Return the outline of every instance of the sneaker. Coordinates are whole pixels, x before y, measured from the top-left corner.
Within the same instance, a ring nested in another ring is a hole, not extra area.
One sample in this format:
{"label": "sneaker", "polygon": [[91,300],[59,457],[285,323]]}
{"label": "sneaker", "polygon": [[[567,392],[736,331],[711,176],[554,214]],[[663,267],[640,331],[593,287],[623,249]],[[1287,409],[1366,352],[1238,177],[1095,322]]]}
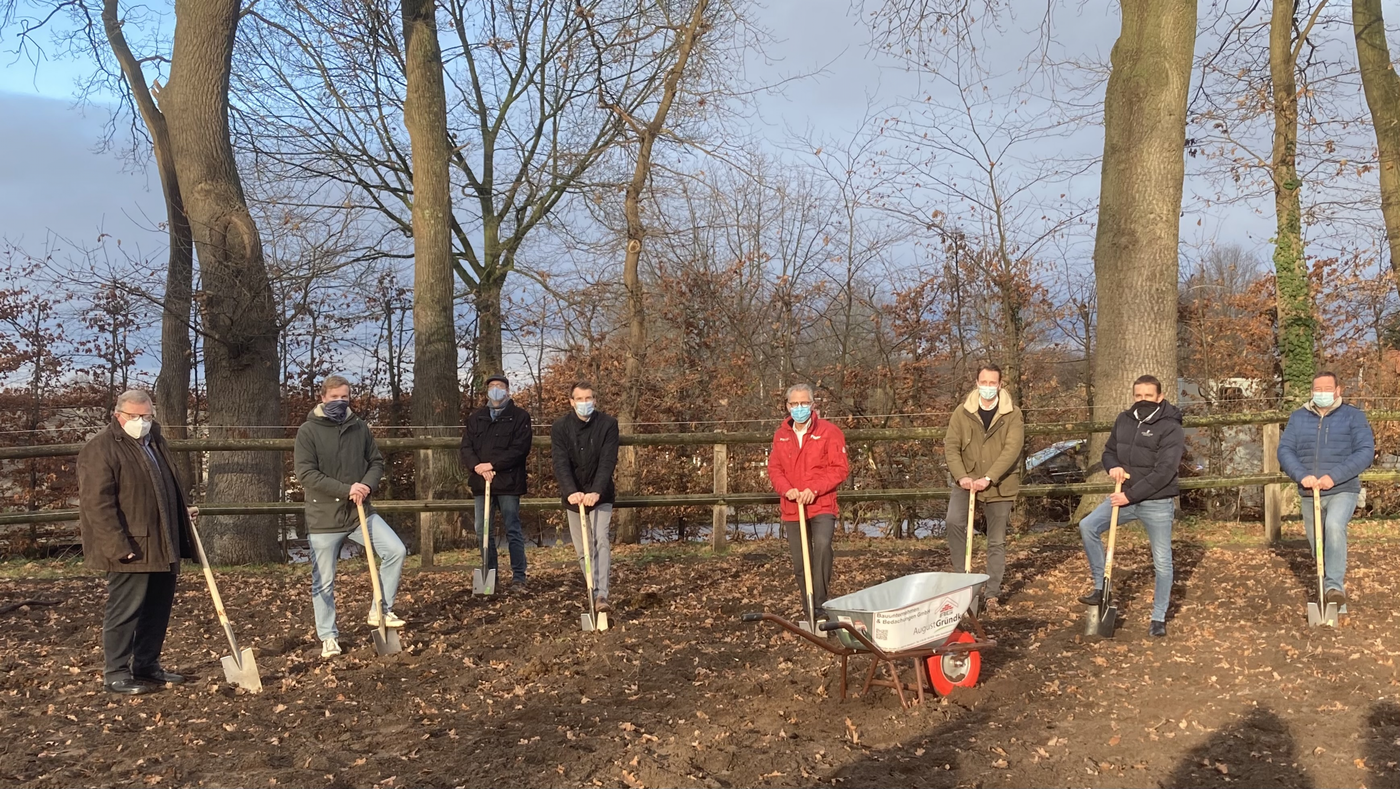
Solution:
{"label": "sneaker", "polygon": [[596,599],[596,611],[601,614],[605,613],[609,613],[613,611],[613,609],[606,597],[601,596]]}
{"label": "sneaker", "polygon": [[336,638],[323,639],[323,646],[321,656],[324,658],[329,658],[341,654],[342,650]]}
{"label": "sneaker", "polygon": [[1346,605],[1348,600],[1344,590],[1337,588],[1326,589],[1324,596],[1324,604],[1336,604],[1340,608]]}
{"label": "sneaker", "polygon": [[1101,588],[1095,588],[1089,593],[1077,599],[1079,602],[1087,606],[1097,606],[1102,604],[1103,600],[1103,592]]}
{"label": "sneaker", "polygon": [[1153,620],[1150,622],[1149,633],[1151,637],[1165,637],[1167,634],[1166,626],[1164,621]]}
{"label": "sneaker", "polygon": [[[407,623],[390,611],[386,614],[384,623],[385,627],[396,629],[403,628]],[[367,624],[372,627],[376,628],[380,626],[380,621],[377,610],[372,610],[367,619]]]}

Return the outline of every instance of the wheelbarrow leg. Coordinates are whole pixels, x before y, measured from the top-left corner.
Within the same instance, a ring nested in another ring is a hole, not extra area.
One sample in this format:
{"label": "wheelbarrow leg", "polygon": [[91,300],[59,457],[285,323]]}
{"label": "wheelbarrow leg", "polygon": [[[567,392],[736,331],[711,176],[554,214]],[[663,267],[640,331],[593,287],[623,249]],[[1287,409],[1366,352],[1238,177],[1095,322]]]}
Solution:
{"label": "wheelbarrow leg", "polygon": [[842,654],[840,660],[840,701],[845,702],[847,695],[848,655]]}
{"label": "wheelbarrow leg", "polygon": [[922,705],[925,700],[924,683],[923,673],[920,669],[920,659],[916,657],[911,659],[917,691],[917,703]]}
{"label": "wheelbarrow leg", "polygon": [[902,707],[907,710],[910,706],[905,696],[902,679],[898,672],[897,665],[892,661],[882,661],[890,675],[893,686],[896,691]]}

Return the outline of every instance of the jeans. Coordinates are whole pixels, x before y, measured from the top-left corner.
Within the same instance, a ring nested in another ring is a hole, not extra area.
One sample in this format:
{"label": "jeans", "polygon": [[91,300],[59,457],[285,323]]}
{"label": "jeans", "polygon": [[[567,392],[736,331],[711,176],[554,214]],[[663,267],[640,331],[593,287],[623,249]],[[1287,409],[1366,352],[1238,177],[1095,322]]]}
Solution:
{"label": "jeans", "polygon": [[[809,516],[807,520],[811,570],[813,582],[813,610],[821,609],[830,597],[829,591],[833,568],[833,552],[832,545],[836,518],[835,514],[826,513]],[[802,616],[806,617],[806,600],[804,568],[802,554],[800,521],[783,521],[782,525],[788,538],[792,562],[800,597],[803,603]]]}
{"label": "jeans", "polygon": [[[599,504],[587,512],[589,533],[592,543],[590,548],[593,577],[593,590],[596,598],[604,599],[608,598],[610,567],[610,534],[609,527],[613,504]],[[584,542],[579,514],[575,506],[566,511],[570,528],[572,542],[577,555],[581,571],[586,572],[584,557]]]}
{"label": "jeans", "polygon": [[[525,548],[525,540],[519,515],[520,495],[491,495],[492,514],[500,513],[506,530],[513,580],[523,582],[526,578],[527,566]],[[499,534],[493,526],[488,544],[483,547],[482,562],[487,571],[498,570],[498,560],[497,551],[499,540]],[[485,525],[483,521],[485,502],[484,495],[475,497],[475,527],[478,535],[482,535]]]}
{"label": "jeans", "polygon": [[160,656],[167,631],[175,593],[177,574],[173,572],[141,573],[112,573],[107,573],[108,593],[103,626],[104,682],[109,683],[138,676],[152,676],[161,671]]}
{"label": "jeans", "polygon": [[[1142,522],[1150,542],[1155,574],[1155,583],[1151,618],[1155,621],[1165,621],[1173,582],[1173,565],[1171,537],[1175,504],[1173,498],[1138,502],[1119,509],[1119,526],[1134,520]],[[1110,527],[1112,506],[1107,498],[1096,509],[1080,522],[1081,537],[1088,560],[1096,589],[1103,589],[1105,551],[1101,537]]]}
{"label": "jeans", "polygon": [[[347,533],[311,533],[308,538],[312,556],[312,585],[313,607],[318,637],[322,640],[338,637],[334,591],[334,581],[341,545],[346,538],[364,547],[363,532],[357,529]],[[369,516],[367,521],[375,553],[379,558],[378,568],[386,610],[392,611],[406,553],[405,545],[378,513]]]}
{"label": "jeans", "polygon": [[[1349,521],[1355,510],[1360,494],[1353,492],[1343,492],[1321,497],[1321,505],[1323,517],[1324,585],[1327,589],[1344,590],[1344,580],[1347,558],[1347,530]],[[1316,550],[1313,502],[1310,496],[1302,496],[1303,523],[1312,554],[1316,557]]]}
{"label": "jeans", "polygon": [[[979,506],[986,520],[988,537],[986,564],[989,578],[984,591],[985,598],[995,598],[999,596],[1005,570],[1005,536],[1015,501],[982,502]],[[963,572],[966,559],[966,540],[969,491],[954,486],[950,494],[949,507],[946,518],[946,534],[952,565],[955,572]]]}

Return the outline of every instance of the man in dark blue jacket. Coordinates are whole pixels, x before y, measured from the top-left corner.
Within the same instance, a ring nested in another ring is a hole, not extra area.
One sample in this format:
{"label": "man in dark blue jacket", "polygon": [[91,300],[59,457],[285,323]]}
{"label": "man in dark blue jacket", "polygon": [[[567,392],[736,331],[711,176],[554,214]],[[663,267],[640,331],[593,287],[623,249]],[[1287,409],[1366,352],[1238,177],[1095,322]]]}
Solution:
{"label": "man in dark blue jacket", "polygon": [[1362,411],[1341,401],[1342,389],[1334,372],[1321,372],[1313,380],[1313,396],[1305,406],[1292,413],[1281,438],[1277,456],[1282,470],[1299,485],[1304,525],[1311,548],[1316,552],[1314,516],[1312,496],[1320,494],[1323,518],[1325,578],[1324,603],[1337,603],[1340,613],[1346,613],[1347,598],[1344,589],[1347,554],[1347,526],[1356,507],[1360,491],[1359,474],[1373,463],[1375,452],[1373,431]]}
{"label": "man in dark blue jacket", "polygon": [[1164,399],[1161,382],[1152,375],[1142,375],[1133,384],[1134,405],[1118,416],[1102,456],[1102,466],[1114,481],[1124,483],[1122,491],[1107,498],[1080,523],[1081,535],[1093,578],[1094,590],[1079,599],[1084,605],[1098,605],[1102,602],[1105,554],[1101,535],[1110,528],[1112,506],[1119,507],[1119,522],[1141,521],[1149,538],[1155,571],[1155,585],[1149,633],[1156,638],[1166,636],[1165,622],[1173,579],[1171,536],[1178,485],[1179,465],[1184,452],[1185,440],[1180,410]]}
{"label": "man in dark blue jacket", "polygon": [[[469,471],[469,484],[475,500],[475,528],[479,536],[484,528],[485,484],[490,479],[492,510],[501,514],[507,536],[513,583],[522,588],[526,581],[527,563],[523,531],[519,515],[520,499],[527,491],[526,462],[532,446],[532,422],[529,413],[515,404],[511,397],[508,379],[503,375],[493,375],[486,380],[487,404],[475,410],[467,419],[460,449],[462,467]],[[492,539],[483,548],[483,569],[488,572],[498,570],[497,541]]]}
{"label": "man in dark blue jacket", "polygon": [[608,599],[610,571],[610,536],[609,525],[616,494],[613,476],[618,461],[619,441],[619,426],[616,418],[597,410],[593,385],[586,381],[578,381],[570,390],[571,412],[559,417],[551,426],[551,447],[553,467],[581,570],[585,563],[580,504],[584,506],[590,532],[594,595],[598,613],[612,612]]}

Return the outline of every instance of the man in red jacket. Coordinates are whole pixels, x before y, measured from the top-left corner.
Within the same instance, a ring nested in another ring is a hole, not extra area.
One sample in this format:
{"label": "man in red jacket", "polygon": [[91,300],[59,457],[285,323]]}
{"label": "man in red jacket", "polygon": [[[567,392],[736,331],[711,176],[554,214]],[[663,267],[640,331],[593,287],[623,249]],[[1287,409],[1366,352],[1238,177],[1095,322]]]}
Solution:
{"label": "man in red jacket", "polygon": [[802,550],[798,517],[798,502],[804,504],[808,528],[811,570],[813,577],[813,605],[818,619],[826,617],[822,608],[827,600],[832,570],[832,542],[838,510],[836,491],[849,473],[844,435],[836,425],[821,419],[813,411],[813,390],[808,384],[797,384],[788,389],[786,397],[787,410],[791,416],[777,428],[769,457],[768,471],[771,483],[780,497],[781,519],[789,541],[799,593],[803,598],[803,610],[807,611]]}

